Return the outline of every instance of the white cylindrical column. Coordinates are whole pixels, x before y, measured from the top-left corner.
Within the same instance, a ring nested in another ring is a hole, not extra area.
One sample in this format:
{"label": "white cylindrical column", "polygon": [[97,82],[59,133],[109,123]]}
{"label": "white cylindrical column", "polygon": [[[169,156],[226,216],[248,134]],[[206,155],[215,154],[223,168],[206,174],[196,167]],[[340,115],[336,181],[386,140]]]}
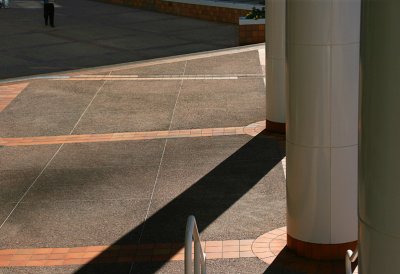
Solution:
{"label": "white cylindrical column", "polygon": [[362,73],[361,82],[360,140],[359,193],[359,264],[360,274],[400,273],[400,170],[399,166],[400,144],[400,44],[399,28],[400,24],[400,1],[393,0],[363,1],[361,40],[361,69]]}
{"label": "white cylindrical column", "polygon": [[266,127],[268,131],[279,132],[285,132],[285,91],[285,28],[286,0],[266,0],[266,25],[265,29],[266,45]]}
{"label": "white cylindrical column", "polygon": [[360,8],[361,0],[338,1],[334,0],[287,0],[286,34],[288,94],[287,104],[288,114],[286,118],[287,126],[287,211],[288,247],[305,256],[317,259],[343,258],[346,250],[355,247],[357,236],[357,162],[358,140],[357,132],[358,118],[359,47]]}

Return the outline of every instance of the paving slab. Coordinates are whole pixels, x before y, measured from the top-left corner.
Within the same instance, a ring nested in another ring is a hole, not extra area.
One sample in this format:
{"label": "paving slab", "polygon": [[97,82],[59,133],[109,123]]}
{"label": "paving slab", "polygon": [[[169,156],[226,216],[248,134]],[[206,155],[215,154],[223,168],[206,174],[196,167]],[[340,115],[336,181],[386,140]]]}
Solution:
{"label": "paving slab", "polygon": [[[282,167],[280,165],[282,153],[277,142],[261,136],[250,140],[244,137],[225,136],[208,140],[202,138],[186,140],[173,140],[168,142],[164,158],[167,167],[179,167],[196,173],[199,166],[202,171],[202,177],[197,181],[188,183],[186,179],[172,178],[164,177],[163,164],[150,210],[151,218],[147,220],[142,240],[149,241],[156,239],[161,242],[182,241],[187,217],[192,214],[196,216],[199,228],[205,240],[212,240],[224,238],[233,239],[242,239],[255,238],[268,228],[273,229],[283,225],[285,218],[285,187]],[[205,174],[203,166],[207,166],[209,171]],[[162,234],[158,224],[163,223]],[[274,168],[278,170],[271,173]]]}
{"label": "paving slab", "polygon": [[15,99],[11,103],[0,115],[0,137],[7,137],[41,136],[50,135],[64,135],[69,134],[101,85],[101,82],[89,82],[84,85],[80,81],[76,82],[68,82],[46,81],[46,84],[42,81],[34,81]]}
{"label": "paving slab", "polygon": [[120,199],[148,199],[151,195],[158,167],[156,166],[140,167],[121,167],[123,168],[112,167],[68,169],[48,169],[40,178],[24,199],[27,202],[33,202],[39,199],[43,201],[58,201],[69,200],[74,201],[97,200]]}
{"label": "paving slab", "polygon": [[93,168],[111,168],[134,167],[143,167],[156,166],[158,167],[164,144],[164,140],[147,140],[143,141],[126,142],[126,141],[115,142],[68,144],[64,145],[62,149],[49,166],[48,169],[62,169],[66,170],[70,169]]}
{"label": "paving slab", "polygon": [[251,51],[247,52],[243,52],[234,54],[228,54],[221,56],[217,56],[213,58],[206,58],[193,60],[189,60],[187,65],[186,72],[188,74],[262,74],[259,60],[258,51]]}
{"label": "paving slab", "polygon": [[11,147],[0,147],[0,171],[6,171],[25,170],[23,171],[37,170],[41,171],[45,167],[47,163],[53,156],[59,147],[59,145],[44,145],[42,146],[33,146]]}
{"label": "paving slab", "polygon": [[174,107],[179,90],[180,81],[125,81],[123,82],[108,82],[93,102],[90,108],[80,122],[75,131],[77,134],[88,133],[98,133],[143,131],[166,130],[169,128]]}
{"label": "paving slab", "polygon": [[60,37],[56,37],[49,35],[46,31],[41,33],[26,33],[20,36],[16,35],[8,35],[8,39],[4,39],[0,45],[0,50],[8,50],[15,47],[15,49],[26,49],[26,47],[32,48],[36,47],[41,48],[49,44],[61,44],[66,43],[69,41]]}
{"label": "paving slab", "polygon": [[30,82],[28,86],[22,91],[2,113],[1,116],[12,116],[20,114],[25,114],[33,116],[44,114],[50,116],[54,113],[72,113],[76,112],[80,114],[83,112],[97,91],[103,83],[102,81],[90,81],[86,82],[80,81],[47,81],[39,80]]}
{"label": "paving slab", "polygon": [[65,135],[69,133],[73,127],[80,117],[80,113],[72,113],[68,112],[64,113],[60,112],[58,113],[54,113],[50,115],[46,114],[38,114],[34,116],[26,114],[16,114],[8,119],[5,115],[0,117],[0,132],[2,137],[16,137],[39,136],[44,136],[48,135],[52,136],[57,135]]}
{"label": "paving slab", "polygon": [[151,141],[144,141],[83,144],[66,144],[58,154],[27,195],[24,201],[33,203],[37,200],[46,201],[68,200],[75,201],[121,199],[149,199],[152,192],[158,169],[163,147],[163,140],[155,140]]}
{"label": "paving slab", "polygon": [[[263,273],[267,266],[267,265],[258,259],[254,258],[242,258],[240,259],[211,260],[207,260],[207,273],[220,274],[235,273],[240,274],[259,273]],[[135,264],[134,268],[132,273],[143,274],[157,273],[158,274],[184,273],[184,266],[183,262],[167,262],[169,263],[164,263],[160,266],[155,263],[147,263]]]}
{"label": "paving slab", "polygon": [[0,187],[2,190],[0,193],[0,204],[8,203],[12,202],[17,203],[23,195],[31,185],[37,176],[40,174],[41,170],[41,168],[31,169],[26,170],[22,169],[16,170],[0,170]]}
{"label": "paving slab", "polygon": [[[174,129],[203,128],[226,126],[234,126],[247,125],[264,119],[265,115],[265,95],[263,92],[265,89],[262,79],[240,79],[236,80],[188,80],[184,81],[175,114],[172,127]],[[191,74],[187,70],[186,74]]]}
{"label": "paving slab", "polygon": [[[126,234],[143,222],[147,210],[148,200],[133,200],[76,201],[49,202],[43,201],[37,201],[33,203],[21,203],[3,226],[0,238],[0,247],[5,248],[63,247],[79,247],[83,245],[109,245],[116,241],[120,236]],[[124,240],[125,243],[131,243],[136,244],[140,233],[131,233]]]}
{"label": "paving slab", "polygon": [[[286,202],[284,198],[278,199],[272,199],[263,194],[251,194],[242,196],[212,197],[209,198],[201,196],[198,198],[191,197],[186,199],[180,198],[171,202],[166,200],[156,199],[152,200],[152,207],[150,213],[153,219],[149,219],[146,224],[142,238],[142,242],[183,242],[184,239],[187,217],[193,214],[196,218],[197,224],[200,231],[202,240],[239,239],[251,239],[256,238],[265,232],[285,225],[286,215]],[[163,223],[162,230],[158,225]]]}
{"label": "paving slab", "polygon": [[[176,169],[171,166],[166,167],[162,167],[156,188],[154,194],[155,199],[177,198],[183,192],[202,180],[206,180],[212,183],[212,192],[206,190],[209,186],[205,184],[196,186],[198,193],[206,192],[208,197],[231,195],[243,193],[243,189],[251,193],[261,193],[276,198],[276,196],[282,198],[282,181],[284,181],[282,167],[280,162],[268,172],[268,176],[264,176],[257,184],[251,186],[251,190],[247,190],[248,187],[247,182],[251,181],[251,175],[246,175],[242,169],[234,168],[225,171],[230,173],[213,174],[209,172],[216,166],[212,165],[203,165],[195,164],[198,166],[185,169]],[[194,198],[199,194],[193,194]]]}
{"label": "paving slab", "polygon": [[181,75],[184,73],[185,69],[185,61],[181,61],[179,62],[167,63],[163,64],[143,66],[129,69],[124,69],[116,70],[112,71],[111,75],[145,75],[143,76],[150,75]]}
{"label": "paving slab", "polygon": [[[207,165],[211,169],[220,165],[220,168],[229,169],[239,167],[244,164],[268,163],[270,161],[280,161],[284,155],[277,141],[262,137],[253,138],[250,136],[242,135],[244,136],[222,136],[210,138],[193,138],[168,140],[168,143],[164,157],[163,166],[171,166],[176,168],[189,169],[192,167],[201,167],[201,165]],[[262,164],[260,164],[260,170],[270,170],[269,166],[262,168]],[[222,173],[224,171],[217,171]]]}
{"label": "paving slab", "polygon": [[[13,209],[15,207],[16,203],[14,203],[0,202],[0,222],[3,223],[4,221]],[[0,269],[0,274],[1,272],[1,267]]]}

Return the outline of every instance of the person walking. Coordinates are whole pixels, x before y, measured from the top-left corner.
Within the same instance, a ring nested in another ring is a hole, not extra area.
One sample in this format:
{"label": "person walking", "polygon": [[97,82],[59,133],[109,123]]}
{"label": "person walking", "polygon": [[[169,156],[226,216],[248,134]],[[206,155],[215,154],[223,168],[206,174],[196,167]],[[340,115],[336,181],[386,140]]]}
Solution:
{"label": "person walking", "polygon": [[10,6],[10,4],[9,0],[0,0],[1,3],[0,4],[1,4],[0,7],[7,8],[11,7]]}
{"label": "person walking", "polygon": [[44,14],[45,24],[47,27],[49,19],[50,19],[50,26],[53,27],[54,27],[54,0],[45,0],[43,1],[44,5]]}

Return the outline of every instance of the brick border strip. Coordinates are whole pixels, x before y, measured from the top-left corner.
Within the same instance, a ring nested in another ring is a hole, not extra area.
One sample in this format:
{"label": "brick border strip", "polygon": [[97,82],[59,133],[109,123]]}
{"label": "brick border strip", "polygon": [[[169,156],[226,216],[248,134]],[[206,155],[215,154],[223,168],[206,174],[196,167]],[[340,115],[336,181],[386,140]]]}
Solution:
{"label": "brick border strip", "polygon": [[[78,265],[92,263],[115,263],[138,262],[165,261],[171,260],[174,261],[180,261],[184,260],[184,251],[182,243],[163,243],[160,244],[122,245],[104,246],[90,246],[67,248],[42,248],[20,249],[6,249],[0,250],[0,267],[35,266],[49,266]],[[206,241],[201,242],[204,249],[207,254],[207,259],[219,259],[256,257],[251,250],[254,239],[248,239],[244,240]]]}
{"label": "brick border strip", "polygon": [[30,84],[28,83],[18,83],[20,84],[2,85],[0,87],[0,112],[4,110],[23,90]]}
{"label": "brick border strip", "polygon": [[271,264],[286,245],[286,227],[283,227],[273,230],[262,235],[255,240],[252,246],[252,250],[255,255],[260,259],[266,263]]}
{"label": "brick border strip", "polygon": [[243,127],[209,128],[201,129],[173,130],[169,131],[133,132],[114,133],[102,134],[92,134],[72,135],[50,136],[27,137],[9,138],[0,138],[0,145],[5,146],[20,146],[43,145],[71,143],[77,143],[121,141],[147,140],[159,139],[180,138],[209,137],[235,135],[242,135],[246,134],[254,136],[261,132],[265,127],[265,122],[262,121]]}

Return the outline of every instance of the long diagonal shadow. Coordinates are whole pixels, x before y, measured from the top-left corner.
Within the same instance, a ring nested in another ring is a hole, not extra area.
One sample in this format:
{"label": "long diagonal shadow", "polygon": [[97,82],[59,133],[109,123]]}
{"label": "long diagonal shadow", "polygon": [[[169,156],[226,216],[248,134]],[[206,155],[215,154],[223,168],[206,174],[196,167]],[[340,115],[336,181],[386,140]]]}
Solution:
{"label": "long diagonal shadow", "polygon": [[[145,225],[144,232],[141,243],[145,242],[154,243],[168,243],[175,242],[182,243],[175,246],[175,253],[182,247],[185,231],[186,219],[191,214],[195,215],[200,232],[203,231],[261,180],[284,157],[284,153],[278,140],[261,133],[252,139],[185,191],[167,204],[145,221],[115,242],[111,247],[103,252],[90,262],[75,272],[76,274],[97,273],[127,273],[126,268],[116,263],[108,264],[96,264],[97,260],[107,255],[113,250],[113,246],[121,246],[132,243],[132,239],[137,239]],[[150,268],[146,268],[146,273],[154,273],[165,264],[165,262],[175,254],[170,254],[163,262],[152,262]],[[134,270],[130,273],[143,273],[142,271],[138,272]],[[143,255],[138,251],[137,256]]]}

